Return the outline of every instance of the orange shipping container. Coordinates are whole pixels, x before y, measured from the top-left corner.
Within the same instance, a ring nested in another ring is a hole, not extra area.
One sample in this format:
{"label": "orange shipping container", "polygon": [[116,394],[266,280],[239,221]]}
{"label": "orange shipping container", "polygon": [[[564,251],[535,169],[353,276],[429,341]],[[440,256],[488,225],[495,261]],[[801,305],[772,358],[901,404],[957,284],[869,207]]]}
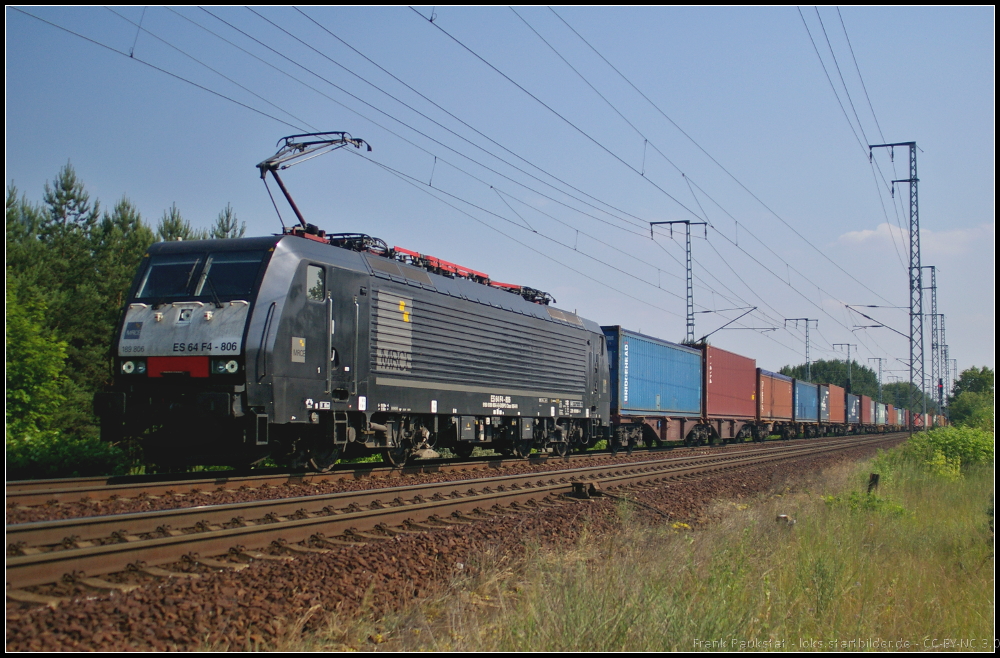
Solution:
{"label": "orange shipping container", "polygon": [[846,422],[846,403],[845,388],[830,384],[829,387],[829,422],[832,424],[841,424]]}
{"label": "orange shipping container", "polygon": [[710,418],[715,417],[755,419],[757,414],[756,392],[756,363],[754,359],[748,358],[707,344],[704,348],[704,360],[703,375],[705,382],[704,389],[705,415]]}
{"label": "orange shipping container", "polygon": [[758,369],[758,419],[762,421],[793,420],[793,382],[790,377]]}

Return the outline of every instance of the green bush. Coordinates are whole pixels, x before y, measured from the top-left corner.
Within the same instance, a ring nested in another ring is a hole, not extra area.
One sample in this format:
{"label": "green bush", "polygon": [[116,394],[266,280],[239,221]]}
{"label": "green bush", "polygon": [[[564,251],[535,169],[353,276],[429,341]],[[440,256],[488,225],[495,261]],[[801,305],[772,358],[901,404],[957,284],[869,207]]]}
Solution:
{"label": "green bush", "polygon": [[940,461],[938,453],[942,454],[946,462],[964,466],[993,463],[995,438],[992,433],[969,427],[943,427],[915,435],[908,441],[904,451],[907,456],[925,464],[935,460]]}
{"label": "green bush", "polygon": [[126,474],[130,462],[125,452],[117,446],[94,439],[67,439],[55,431],[29,431],[15,438],[8,432],[6,436],[7,480],[14,480],[110,475]]}

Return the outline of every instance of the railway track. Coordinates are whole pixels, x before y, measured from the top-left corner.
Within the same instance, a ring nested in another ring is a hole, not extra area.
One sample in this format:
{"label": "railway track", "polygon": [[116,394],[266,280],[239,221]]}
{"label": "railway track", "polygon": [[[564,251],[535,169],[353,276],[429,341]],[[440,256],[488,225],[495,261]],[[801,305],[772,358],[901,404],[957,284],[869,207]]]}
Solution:
{"label": "railway track", "polygon": [[[132,569],[160,576],[179,575],[184,572],[164,572],[159,566],[187,560],[212,568],[243,568],[246,559],[291,559],[295,553],[326,552],[343,545],[382,540],[401,533],[420,532],[496,515],[516,513],[518,506],[559,505],[575,494],[586,498],[589,491],[604,491],[642,484],[658,484],[767,463],[820,455],[845,449],[899,441],[905,434],[842,438],[838,440],[783,443],[763,449],[668,457],[653,452],[650,459],[625,463],[576,466],[540,473],[526,473],[259,501],[9,525],[5,528],[9,542],[6,575],[9,598],[38,601],[38,595],[21,589],[54,582],[65,576],[98,587],[120,590],[123,586],[93,579],[97,576]],[[274,546],[282,555],[269,555],[258,551]]]}
{"label": "railway track", "polygon": [[[343,464],[326,473],[307,472],[272,469],[246,474],[236,471],[216,471],[186,474],[182,477],[175,474],[70,478],[6,482],[7,509],[98,500],[123,499],[146,496],[184,495],[209,491],[309,485],[344,480],[384,479],[428,474],[469,472],[501,469],[528,464],[538,466],[598,459],[611,459],[610,451],[591,452],[570,455],[564,458],[536,455],[528,459],[494,456],[460,460],[437,459],[417,461],[400,468],[378,464],[362,465]],[[648,451],[650,455],[662,452],[680,451],[684,454],[706,454],[713,451],[738,449],[755,450],[788,443],[772,441],[763,443],[748,443],[696,448],[658,448]],[[810,442],[834,440],[844,437],[825,437]]]}

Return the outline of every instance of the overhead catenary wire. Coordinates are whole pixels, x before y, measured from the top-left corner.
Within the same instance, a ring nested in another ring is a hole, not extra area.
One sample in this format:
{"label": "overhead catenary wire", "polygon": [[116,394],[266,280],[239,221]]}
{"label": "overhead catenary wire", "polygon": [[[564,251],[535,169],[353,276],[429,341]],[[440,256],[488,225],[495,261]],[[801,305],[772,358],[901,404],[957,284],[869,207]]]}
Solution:
{"label": "overhead catenary wire", "polygon": [[596,197],[558,177],[503,145],[437,103],[376,62],[339,36],[300,9],[296,8],[300,13],[335,39],[380,70],[435,107],[496,146],[547,176],[552,178],[561,184],[613,210],[618,213],[627,215],[642,222],[641,219]]}
{"label": "overhead catenary wire", "polygon": [[[852,59],[867,102],[882,143],[887,142],[875,112],[858,62],[839,7],[838,5],[837,12]],[[899,213],[899,209],[894,201],[892,204],[897,225],[903,234],[903,228]],[[898,179],[899,177],[895,169],[895,163],[892,159],[893,179]],[[893,243],[895,248],[896,241],[893,236]],[[900,259],[901,265],[903,265],[901,257]],[[899,202],[902,203],[902,196]]]}
{"label": "overhead catenary wire", "polygon": [[[467,171],[450,162],[446,160],[444,160],[428,151],[427,151],[421,147],[417,146],[417,147],[431,155],[435,158],[435,160],[441,159],[444,163],[467,175],[481,183],[488,186],[490,185],[485,181],[476,177]],[[536,211],[549,217],[561,223],[565,224],[565,223],[551,215],[542,211],[535,209]],[[634,254],[628,253],[616,248],[612,246],[611,247],[611,248],[624,254],[625,255],[627,255],[632,258],[635,258]],[[253,39],[259,43],[260,43],[266,47],[270,48],[270,47],[251,36],[247,35],[237,28],[233,28],[236,29],[250,38]],[[394,132],[390,130],[388,131],[393,134],[407,142],[413,144],[413,143]],[[601,242],[599,239],[594,236],[585,233],[586,236],[596,241]],[[655,266],[640,259],[636,259],[643,263],[651,267],[655,267]],[[676,294],[671,292],[664,289],[664,292],[668,292],[666,293],[676,296],[679,298],[681,297],[677,295]],[[380,127],[387,130],[384,126],[382,126],[376,122],[372,122],[374,123]],[[512,198],[516,199],[517,198],[513,196],[508,193],[504,193],[506,194]],[[332,100],[343,106],[343,104],[340,103],[334,99],[330,98],[330,100]],[[303,68],[304,68],[308,71],[310,70],[306,67],[302,67],[300,63],[299,66]],[[584,254],[584,255],[589,258],[593,258],[588,254]],[[615,227],[620,229],[618,230],[623,230],[623,228],[621,227]],[[280,53],[278,53],[272,49],[271,48],[272,52],[275,52],[280,55]],[[323,76],[317,76],[319,77],[325,81],[325,79],[321,77]],[[409,127],[407,124],[403,123],[404,126]],[[375,109],[381,112],[382,111],[377,109],[379,108],[373,108]],[[311,71],[309,71],[315,75],[318,75]],[[346,108],[348,107],[344,106],[347,110],[352,108]],[[365,117],[364,116],[364,115],[359,114],[359,116]],[[203,9],[205,11],[210,14],[212,13],[207,11]],[[366,117],[365,116],[366,119],[371,120],[370,118]],[[494,188],[494,189],[498,189],[493,186],[491,186],[489,186]],[[663,288],[659,286],[658,286],[661,290]],[[580,229],[573,229],[578,231]],[[393,118],[389,114],[390,118]],[[525,202],[518,200],[523,203]],[[385,112],[381,113],[385,114]],[[459,155],[463,155],[461,154],[459,153]],[[532,188],[528,188],[526,189],[530,189]],[[629,276],[633,276],[635,275],[631,275]],[[339,87],[336,88],[340,89]],[[568,224],[565,225],[569,226]],[[414,146],[416,146],[415,143]],[[578,209],[577,212],[579,212]],[[677,275],[672,275],[675,276]],[[641,280],[643,279],[638,279]]]}
{"label": "overhead catenary wire", "polygon": [[605,57],[587,40],[551,7],[550,11],[621,78],[687,139],[727,175],[731,179],[767,211],[807,245],[844,274],[883,301],[889,301],[854,276],[822,250],[810,241],[752,191],[703,147],[627,77]]}
{"label": "overhead catenary wire", "polygon": [[302,128],[235,99],[164,69],[133,55],[124,52],[62,26],[37,16],[17,7],[10,8],[38,21],[119,55],[148,67],[175,79],[195,87],[215,96],[231,102],[244,108],[296,130],[302,130]]}
{"label": "overhead catenary wire", "polygon": [[[432,192],[443,192],[438,188],[432,188],[421,184],[413,178],[374,159],[361,158],[366,162],[372,163],[417,189],[435,198],[439,201],[495,232],[500,234],[521,246],[585,278],[624,296],[648,306],[674,316],[681,317],[679,314],[632,295],[612,286],[605,281],[591,276],[558,260],[542,251],[513,237],[487,222],[437,196]],[[518,225],[506,218],[500,217],[518,227]],[[360,156],[351,152],[354,156]]]}
{"label": "overhead catenary wire", "polygon": [[[304,70],[348,96],[364,104],[395,122],[459,156],[515,184],[571,210],[592,218],[598,221],[620,229],[622,228],[600,217],[574,207],[554,197],[529,186],[447,145],[355,95],[327,78],[319,74],[256,38],[201,6],[202,11],[282,58]],[[294,77],[290,76],[345,109],[357,115],[430,156],[443,159],[396,132],[365,115]],[[578,202],[633,226],[646,226],[647,222],[641,218],[631,215],[636,221],[632,222],[600,208],[588,202],[555,187],[550,183],[518,168],[502,159],[498,158],[506,164],[537,181],[573,199]],[[472,145],[494,157],[498,157],[473,143]],[[434,120],[421,114],[430,121]],[[293,38],[298,38],[289,34]]]}
{"label": "overhead catenary wire", "polygon": [[[370,107],[371,107],[382,114],[388,116],[399,123],[409,128],[414,130],[420,134],[425,135],[423,136],[427,137],[436,143],[445,147],[461,156],[474,162],[476,161],[472,160],[463,154],[460,153],[443,144],[437,140],[434,140],[425,134],[419,131],[416,131],[416,129],[414,129],[398,119],[389,115],[385,112],[365,101],[359,98],[355,95],[350,93],[351,92],[347,92],[337,85],[333,84],[332,82],[327,80],[321,76],[319,76],[313,72],[314,75],[316,75],[325,81],[332,85],[336,88],[342,91],[343,91],[349,95],[364,103]],[[299,38],[292,35],[286,30],[277,26],[271,21],[267,20],[269,19],[263,19],[265,20],[269,23],[273,25],[283,32],[287,34],[293,38],[298,40],[301,41]],[[247,36],[256,41],[259,43],[261,43],[259,40],[253,37],[250,37],[250,35],[246,35],[246,33],[238,29],[240,28],[233,28],[236,29]],[[451,166],[461,171],[465,171],[451,163],[447,163]],[[268,46],[265,44],[261,44],[268,48],[274,52],[278,52],[277,51],[273,51],[275,50],[269,46]],[[297,63],[292,60],[289,60],[301,67],[302,65]],[[314,50],[316,49],[312,47],[307,44],[303,44],[306,45]],[[319,53],[328,59],[331,59],[321,53]],[[345,68],[341,65],[339,64],[337,65],[342,67],[340,68]],[[412,144],[413,143],[408,141],[410,140],[404,140],[406,141]],[[471,176],[472,175],[467,173],[469,172],[465,172],[466,174]],[[482,183],[486,184],[485,182],[480,180]],[[305,68],[307,69],[305,70],[310,70],[306,67],[302,67]],[[481,165],[479,166],[484,166],[480,163],[476,163],[479,164]],[[282,55],[284,57],[287,59],[288,59],[286,56]],[[203,9],[203,11],[208,11]],[[233,27],[233,26],[230,25],[230,27]],[[329,61],[333,61],[332,59]],[[433,157],[437,157],[439,156],[435,156]],[[690,209],[688,209],[689,211],[690,213]],[[699,215],[695,215],[696,217]],[[210,13],[211,15],[211,12],[207,12]],[[278,53],[279,55],[281,54],[279,53]],[[218,19],[221,20],[223,19]],[[420,149],[423,150],[425,149]],[[499,172],[494,172],[497,173]]]}
{"label": "overhead catenary wire", "polygon": [[[566,58],[561,55],[547,40],[542,37],[540,33],[536,30],[519,14],[512,8],[511,9],[523,23],[528,26],[528,27],[535,35],[539,37],[539,39],[555,53],[568,67],[582,79],[583,79],[587,86],[591,88],[597,95],[601,97],[601,99],[613,109],[622,119],[626,121],[630,127],[632,127],[639,136],[643,138],[644,142],[644,146],[648,143],[658,152],[660,152],[656,145],[650,142],[646,136],[627,119],[622,112],[619,111],[607,98],[597,90],[595,86],[588,81],[585,76],[584,76],[574,67],[570,64]],[[674,163],[668,158],[664,156],[667,161],[676,169],[677,169],[688,185],[689,189],[691,188],[692,182],[688,176]],[[694,197],[697,204],[702,213],[701,217],[707,220],[711,226],[711,222],[708,218],[707,215],[704,210],[704,209],[701,205],[700,201],[695,194],[693,190],[691,190],[692,196]],[[783,260],[771,248],[758,238],[754,235],[752,231],[748,231],[755,239],[769,250],[774,255],[781,260]],[[713,203],[716,203],[724,212],[732,218],[738,227],[740,223],[734,217],[713,199]],[[829,296],[834,297],[831,293],[824,291],[821,287],[817,285],[817,289],[823,292]],[[797,270],[796,269],[796,273],[803,277],[807,281],[810,279]],[[728,240],[732,243],[739,248],[739,244],[732,240],[722,234]],[[706,192],[699,187],[702,192],[711,198]],[[745,250],[741,249],[740,250],[749,255]],[[836,322],[837,322],[836,318],[830,317]],[[790,287],[792,287],[790,283],[791,282],[787,282]],[[845,326],[845,330],[850,328]],[[592,50],[594,48],[591,46]],[[529,91],[529,95],[531,95],[530,93]],[[760,264],[758,260],[758,264]],[[788,265],[787,263],[786,261],[786,265]],[[779,279],[780,281],[780,276]],[[815,285],[817,284],[812,284]],[[822,310],[824,309],[819,309]]]}
{"label": "overhead catenary wire", "polygon": [[572,122],[517,82],[441,27],[439,24],[428,21],[422,14],[412,7],[409,7],[416,13],[476,58],[548,110],[587,139],[627,168],[640,176],[694,217],[699,217],[696,213],[648,177],[642,176],[641,172],[588,133]]}
{"label": "overhead catenary wire", "polygon": [[[230,77],[157,35],[147,28],[142,27],[141,23],[136,23],[110,7],[104,7],[109,11],[123,20],[135,26],[138,32],[144,32],[165,45],[235,85],[262,101],[300,122],[301,126],[295,126],[299,130],[305,132],[307,128],[315,133],[319,129],[301,118],[284,109]],[[146,13],[144,8],[143,15]]]}
{"label": "overhead catenary wire", "polygon": [[[284,30],[282,28],[279,28],[279,29],[282,29],[282,31],[284,31],[286,34],[289,34],[290,36],[293,36],[293,38],[297,38],[292,35],[290,35],[290,33],[287,32],[287,30]],[[374,108],[382,113],[385,114],[385,112],[383,112],[384,111],[378,110],[378,108]],[[451,163],[448,163],[451,164],[451,166],[453,166],[454,167],[455,165],[452,164]],[[273,24],[273,22],[269,21],[268,22]],[[465,156],[463,155],[463,157],[465,157],[468,158],[468,156]],[[454,149],[450,149],[454,151]],[[459,168],[460,170],[462,170]],[[403,124],[406,125],[406,124]],[[462,154],[459,154],[462,155]],[[370,106],[370,104],[369,105]],[[438,142],[438,143],[440,143]],[[265,20],[266,20],[266,19]],[[329,58],[328,58],[329,59]],[[332,61],[332,60],[331,60]]]}
{"label": "overhead catenary wire", "polygon": [[[198,87],[204,90],[214,94],[218,96],[220,96],[226,99],[236,103],[242,106],[247,107],[244,103],[239,103],[241,102],[234,100],[236,99],[229,98],[224,95],[218,93],[213,90],[212,90],[201,85],[195,84],[194,86]],[[276,120],[286,125],[290,125],[292,128],[297,129],[301,129],[300,127],[289,124],[287,122],[283,122],[279,119],[276,117],[269,115],[268,114],[259,112],[259,113],[263,114],[269,118],[275,119]],[[184,79],[179,77],[181,76],[177,76],[174,74],[172,74],[168,71],[164,71],[158,67],[153,66],[153,68],[155,68],[162,71],[179,78],[182,79]],[[513,212],[513,208],[510,208],[510,204],[508,202],[508,206]],[[454,167],[460,171],[464,171],[457,167],[456,167]],[[115,51],[119,54],[124,54],[119,51]],[[525,202],[524,202],[518,199],[518,201],[522,203],[527,203]],[[702,212],[704,215],[704,210],[702,207]],[[72,33],[73,32],[69,30],[65,30],[67,31]],[[573,210],[578,212],[578,210],[574,209]],[[140,62],[145,64],[147,63],[145,62]],[[517,198],[512,196],[511,198]],[[499,190],[497,193],[500,194]],[[506,203],[506,200],[503,201]],[[251,108],[249,109],[253,109],[255,108]],[[503,198],[502,194],[501,197],[502,198]],[[86,40],[86,37],[82,37],[85,38]],[[231,80],[230,80],[231,82],[233,81]],[[248,88],[247,91],[249,91]],[[717,279],[716,279],[717,281],[719,280]],[[76,35],[79,36],[81,35]],[[453,166],[455,165],[450,165]],[[700,206],[700,201],[699,204]]]}

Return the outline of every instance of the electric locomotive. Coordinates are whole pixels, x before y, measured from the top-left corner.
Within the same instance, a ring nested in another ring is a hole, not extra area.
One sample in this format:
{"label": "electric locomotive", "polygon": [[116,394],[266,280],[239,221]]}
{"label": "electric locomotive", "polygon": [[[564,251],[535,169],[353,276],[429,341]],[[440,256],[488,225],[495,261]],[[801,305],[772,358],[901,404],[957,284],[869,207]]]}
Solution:
{"label": "electric locomotive", "polygon": [[526,456],[534,447],[562,455],[606,437],[609,419],[608,363],[604,337],[597,324],[550,305],[551,297],[534,289],[494,282],[481,273],[356,234],[328,235],[308,224],[268,238],[158,242],[148,249],[128,295],[114,347],[114,385],[94,398],[103,440],[140,439],[147,464],[249,464],[269,456],[284,464],[326,469],[339,458],[381,452],[390,463],[401,464],[416,451],[445,447],[467,457],[477,445]]}

